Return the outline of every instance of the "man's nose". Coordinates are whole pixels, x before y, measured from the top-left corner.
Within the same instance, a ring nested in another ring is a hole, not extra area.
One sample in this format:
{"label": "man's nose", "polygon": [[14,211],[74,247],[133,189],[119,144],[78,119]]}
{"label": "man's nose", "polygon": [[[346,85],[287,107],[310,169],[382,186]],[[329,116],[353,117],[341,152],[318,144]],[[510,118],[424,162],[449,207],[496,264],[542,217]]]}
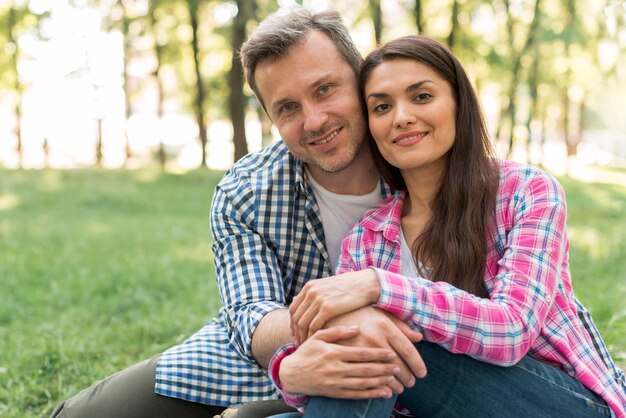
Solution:
{"label": "man's nose", "polygon": [[313,103],[305,106],[304,109],[304,130],[308,132],[316,132],[321,130],[328,121],[329,117],[327,111],[321,106],[317,104]]}

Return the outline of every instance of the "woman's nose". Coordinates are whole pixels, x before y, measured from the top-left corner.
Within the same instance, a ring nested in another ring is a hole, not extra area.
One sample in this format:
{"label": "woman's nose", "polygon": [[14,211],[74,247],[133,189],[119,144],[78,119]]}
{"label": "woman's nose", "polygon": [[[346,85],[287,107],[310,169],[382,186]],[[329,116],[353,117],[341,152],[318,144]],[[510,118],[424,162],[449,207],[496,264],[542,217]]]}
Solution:
{"label": "woman's nose", "polygon": [[416,116],[414,112],[407,108],[407,106],[396,106],[396,112],[394,120],[394,127],[398,129],[403,129],[415,124],[416,122]]}

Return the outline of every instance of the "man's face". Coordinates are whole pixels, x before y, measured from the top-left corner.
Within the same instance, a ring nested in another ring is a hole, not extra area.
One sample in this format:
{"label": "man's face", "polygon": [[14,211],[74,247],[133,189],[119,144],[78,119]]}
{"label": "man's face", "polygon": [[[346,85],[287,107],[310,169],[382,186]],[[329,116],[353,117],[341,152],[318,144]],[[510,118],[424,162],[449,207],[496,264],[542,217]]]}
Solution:
{"label": "man's face", "polygon": [[338,172],[348,167],[354,160],[365,137],[366,124],[360,105],[356,78],[351,68],[341,57],[332,41],[322,32],[314,30],[300,43],[290,49],[287,55],[276,60],[263,60],[256,66],[255,78],[259,93],[271,118],[276,125],[284,142],[294,156],[307,163],[311,171],[319,170],[327,173]]}

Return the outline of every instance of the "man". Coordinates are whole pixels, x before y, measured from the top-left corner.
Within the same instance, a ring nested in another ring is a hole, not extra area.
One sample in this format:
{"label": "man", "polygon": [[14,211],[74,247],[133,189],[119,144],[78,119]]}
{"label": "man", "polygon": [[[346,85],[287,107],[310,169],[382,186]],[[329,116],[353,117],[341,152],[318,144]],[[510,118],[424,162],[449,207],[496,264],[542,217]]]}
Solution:
{"label": "man", "polygon": [[[390,193],[373,165],[365,141],[367,129],[358,95],[357,74],[361,58],[337,12],[311,13],[301,7],[270,16],[257,28],[240,51],[248,81],[284,140],[238,161],[217,186],[210,214],[219,289],[224,305],[219,315],[184,343],[101,381],[58,406],[52,417],[123,417],[212,416],[232,404],[278,398],[278,393],[264,371],[277,348],[292,341],[287,306],[308,280],[332,275],[342,237],[364,212]],[[422,374],[425,368],[413,343],[420,338],[403,324],[371,308],[348,314],[307,342],[310,354],[302,366],[310,369],[311,393],[350,398],[389,397],[414,383],[414,375]]]}

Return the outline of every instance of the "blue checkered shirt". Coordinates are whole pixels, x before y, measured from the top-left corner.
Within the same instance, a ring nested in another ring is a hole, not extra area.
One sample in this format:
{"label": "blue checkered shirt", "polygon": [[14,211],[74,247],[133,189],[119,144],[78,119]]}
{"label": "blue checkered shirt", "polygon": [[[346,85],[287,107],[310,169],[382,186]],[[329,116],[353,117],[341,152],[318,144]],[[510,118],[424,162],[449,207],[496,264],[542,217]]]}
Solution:
{"label": "blue checkered shirt", "polygon": [[[267,376],[266,372],[256,364],[251,351],[252,334],[263,316],[273,310],[286,307],[308,280],[330,275],[322,223],[312,189],[306,178],[303,165],[290,154],[283,143],[279,142],[247,156],[236,163],[217,186],[212,203],[211,224],[216,272],[220,294],[224,305],[219,314],[185,342],[166,351],[157,365],[155,392],[162,395],[205,404],[222,406],[259,400],[278,399],[279,393]],[[587,312],[580,306],[579,314],[604,360],[608,358],[608,352]],[[385,185],[381,183],[381,192],[383,199],[392,193]]]}
{"label": "blue checkered shirt", "polygon": [[[241,159],[226,174],[217,186],[212,203],[211,224],[216,274],[223,306],[218,315],[185,342],[166,351],[157,365],[155,393],[201,403],[221,406],[258,400],[279,398],[279,394],[263,370],[256,364],[251,351],[251,340],[253,332],[264,315],[276,309],[285,308],[308,280],[330,275],[329,261],[319,210],[302,164],[279,142]],[[392,193],[381,181],[381,196],[388,196]]]}

